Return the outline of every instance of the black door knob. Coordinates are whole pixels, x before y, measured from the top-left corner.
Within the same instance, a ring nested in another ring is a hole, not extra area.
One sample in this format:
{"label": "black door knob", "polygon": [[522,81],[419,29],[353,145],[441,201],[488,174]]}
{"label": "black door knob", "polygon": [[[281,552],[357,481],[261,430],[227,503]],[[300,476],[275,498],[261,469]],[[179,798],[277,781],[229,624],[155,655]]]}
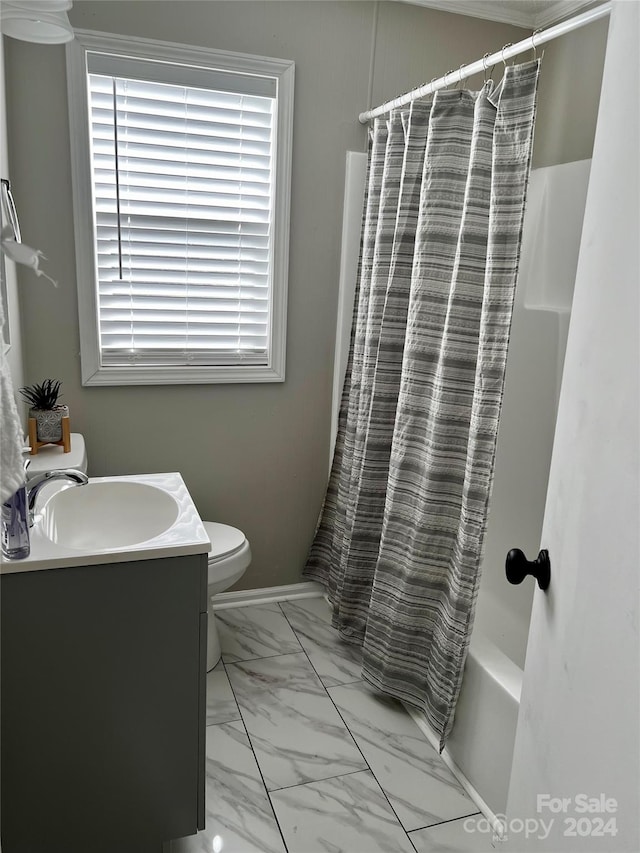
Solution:
{"label": "black door knob", "polygon": [[535,561],[528,561],[524,553],[519,549],[513,549],[507,554],[505,568],[508,581],[512,584],[520,584],[527,575],[531,575],[536,578],[539,588],[543,590],[547,589],[550,583],[550,562],[548,550],[541,550]]}

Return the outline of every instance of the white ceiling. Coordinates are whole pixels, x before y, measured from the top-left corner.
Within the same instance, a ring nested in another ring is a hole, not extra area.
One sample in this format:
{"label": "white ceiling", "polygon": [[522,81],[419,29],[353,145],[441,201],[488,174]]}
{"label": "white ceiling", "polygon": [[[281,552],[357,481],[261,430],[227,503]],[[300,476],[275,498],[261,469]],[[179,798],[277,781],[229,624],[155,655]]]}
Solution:
{"label": "white ceiling", "polygon": [[538,29],[547,27],[592,5],[597,5],[591,0],[404,0],[402,1],[459,14],[507,23],[531,29]]}

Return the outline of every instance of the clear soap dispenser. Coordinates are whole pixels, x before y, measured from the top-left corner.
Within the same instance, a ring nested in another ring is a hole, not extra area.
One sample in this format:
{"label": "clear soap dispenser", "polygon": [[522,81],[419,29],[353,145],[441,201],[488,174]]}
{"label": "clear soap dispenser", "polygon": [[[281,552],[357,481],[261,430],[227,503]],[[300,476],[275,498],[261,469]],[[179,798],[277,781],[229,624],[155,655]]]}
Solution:
{"label": "clear soap dispenser", "polygon": [[[26,484],[26,472],[25,479],[22,485],[11,498],[2,504],[2,552],[5,558],[13,560],[23,559],[29,556],[30,552],[29,521],[29,511],[27,503]],[[25,460],[25,473],[28,466],[30,460]]]}

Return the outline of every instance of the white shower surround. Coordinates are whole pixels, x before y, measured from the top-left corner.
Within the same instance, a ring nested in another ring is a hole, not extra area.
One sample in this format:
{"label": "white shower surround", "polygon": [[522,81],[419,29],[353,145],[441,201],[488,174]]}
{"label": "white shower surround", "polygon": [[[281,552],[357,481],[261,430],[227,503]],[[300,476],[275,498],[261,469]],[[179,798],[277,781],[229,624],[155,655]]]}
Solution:
{"label": "white shower surround", "polygon": [[524,227],[520,274],[515,306],[496,461],[495,476],[475,623],[454,725],[446,750],[448,760],[470,785],[470,791],[485,813],[501,819],[506,809],[534,585],[532,577],[515,587],[506,582],[504,560],[510,547],[522,547],[532,560],[544,545],[541,534],[558,401],[589,174],[590,161],[582,161],[532,171]]}
{"label": "white shower surround", "polygon": [[[485,541],[483,568],[474,627],[454,727],[443,756],[485,815],[499,819],[505,813],[522,682],[534,581],[529,577],[519,586],[509,585],[504,570],[505,554],[513,547],[521,547],[530,559],[535,559],[540,548],[547,483],[588,180],[590,160],[533,170],[531,176],[524,226],[519,282],[516,295],[492,497]],[[346,176],[342,258],[334,376],[333,423],[335,431],[350,335],[366,163],[365,154],[349,152]],[[432,737],[417,711],[408,709],[431,741]]]}
{"label": "white shower surround", "polygon": [[477,604],[474,633],[485,635],[522,669],[524,664],[534,584],[529,578],[517,587],[506,582],[504,566],[506,553],[513,547],[521,548],[530,560],[535,559],[540,548],[545,547],[541,535],[558,402],[589,173],[590,160],[533,170],[531,175],[524,226],[520,271],[516,295],[495,467],[495,474],[485,541],[482,576]]}

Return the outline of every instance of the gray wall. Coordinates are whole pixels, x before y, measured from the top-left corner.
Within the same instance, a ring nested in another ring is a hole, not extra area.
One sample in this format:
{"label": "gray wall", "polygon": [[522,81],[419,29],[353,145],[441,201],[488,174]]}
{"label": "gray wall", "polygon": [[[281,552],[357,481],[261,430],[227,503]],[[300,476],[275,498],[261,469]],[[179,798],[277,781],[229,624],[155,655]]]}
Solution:
{"label": "gray wall", "polygon": [[544,45],[544,55],[540,78],[535,141],[532,164],[534,168],[554,165],[591,158],[601,89],[609,19],[605,18]]}
{"label": "gray wall", "polygon": [[[254,560],[241,585],[248,588],[297,582],[313,534],[326,483],[345,151],[365,149],[366,134],[356,117],[371,97],[373,105],[525,35],[521,29],[398,3],[380,2],[374,39],[375,3],[365,2],[95,2],[75,1],[70,20],[78,27],[292,59],[296,61],[296,80],[286,383],[269,385],[82,388],[80,378],[64,49],[6,40],[10,156],[15,190],[25,239],[46,251],[49,271],[62,282],[57,292],[28,275],[23,276],[23,327],[26,343],[26,380],[32,382],[50,376],[62,378],[74,430],[85,433],[93,475],[177,470],[182,473],[203,517],[242,527],[251,542]],[[555,103],[550,79],[537,130],[536,157],[544,164],[589,156],[598,92],[576,72],[585,97]],[[573,60],[559,47],[552,68],[573,71]],[[570,135],[557,126],[576,128]]]}
{"label": "gray wall", "polygon": [[[5,327],[9,329],[10,348],[5,355],[14,388],[19,388],[23,383],[24,367],[23,362],[22,341],[19,306],[19,294],[17,284],[16,264],[8,258],[4,256],[4,270],[7,302],[4,307]],[[0,38],[0,174],[2,178],[12,179],[8,159],[7,126],[4,62],[4,40]],[[6,221],[3,210],[3,226]]]}

